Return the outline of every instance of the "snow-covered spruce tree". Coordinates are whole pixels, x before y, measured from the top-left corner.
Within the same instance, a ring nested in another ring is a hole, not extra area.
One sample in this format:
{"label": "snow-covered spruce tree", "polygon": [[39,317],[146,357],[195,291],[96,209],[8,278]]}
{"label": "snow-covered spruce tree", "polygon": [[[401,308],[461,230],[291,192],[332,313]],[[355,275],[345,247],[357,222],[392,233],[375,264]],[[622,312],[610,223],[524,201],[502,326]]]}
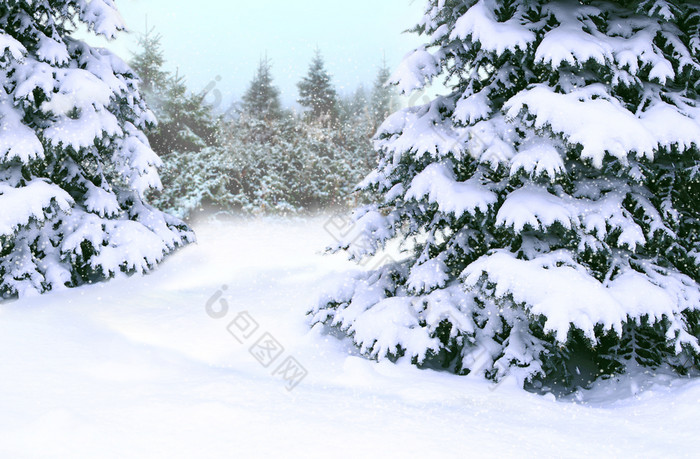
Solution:
{"label": "snow-covered spruce tree", "polygon": [[[360,175],[360,179],[351,185],[356,186],[363,177],[376,168],[378,156],[372,144],[372,138],[377,129],[374,119],[371,95],[367,93],[363,86],[359,86],[353,94],[347,97],[340,98],[338,102],[339,110],[338,122],[331,128],[335,130],[335,143],[344,150],[342,155],[347,157],[352,162],[355,173]],[[355,194],[353,198],[361,198],[360,194]],[[365,193],[361,193],[362,197],[367,197]]]}
{"label": "snow-covered spruce tree", "polygon": [[185,77],[176,73],[168,80],[160,110],[155,111],[158,123],[154,128],[148,132],[149,140],[154,151],[162,156],[175,152],[189,152],[198,151],[209,146],[217,145],[216,130],[217,121],[212,109],[205,101],[206,93],[196,93],[189,91],[185,81]]}
{"label": "snow-covered spruce tree", "polygon": [[697,105],[700,86],[700,7],[694,2],[653,0],[641,1],[431,0],[417,30],[428,42],[406,58],[393,78],[403,92],[419,90],[441,75],[452,92],[423,106],[409,107],[387,118],[375,140],[381,155],[380,165],[362,185],[383,193],[383,203],[356,211],[356,228],[338,246],[357,258],[370,256],[392,239],[408,239],[407,258],[360,275],[324,296],[311,312],[314,320],[342,328],[370,357],[406,356],[417,362],[438,362],[460,374],[475,372],[497,381],[511,374],[528,388],[550,390],[575,387],[639,364],[650,367],[668,365],[683,373],[698,363],[700,302],[699,279],[700,109]]}
{"label": "snow-covered spruce tree", "polygon": [[395,91],[393,86],[388,83],[391,77],[391,72],[385,58],[384,59],[376,77],[372,91],[370,112],[373,123],[373,128],[376,131],[383,121],[390,115],[395,97]]}
{"label": "snow-covered spruce tree", "polygon": [[[178,74],[174,75],[164,69],[165,61],[164,54],[160,44],[161,36],[152,29],[148,30],[139,36],[139,50],[133,55],[130,64],[135,73],[139,76],[140,82],[139,88],[149,107],[154,113],[158,123],[150,125],[145,131],[151,147],[159,156],[164,157],[175,152],[194,152],[216,144],[216,120],[212,113],[212,109],[205,101],[206,94],[193,93],[188,90],[184,77]],[[169,178],[162,175],[164,182]]]}
{"label": "snow-covered spruce tree", "polygon": [[361,117],[365,117],[369,115],[369,97],[364,85],[360,85],[350,94],[338,97],[337,105],[338,109],[338,123],[345,123]]}
{"label": "snow-covered spruce tree", "polygon": [[333,120],[336,118],[338,109],[337,104],[337,93],[331,82],[331,78],[325,67],[325,63],[321,54],[320,50],[316,50],[314,57],[310,65],[307,75],[298,83],[299,95],[298,103],[309,110],[308,115],[313,120],[326,119]]}
{"label": "snow-covered spruce tree", "polygon": [[142,129],[153,119],[139,94],[136,75],[125,63],[107,50],[93,48],[71,36],[76,23],[82,23],[95,33],[111,38],[124,27],[112,0],[42,0],[32,1],[8,0],[0,3],[0,70],[2,85],[0,99],[0,296],[6,298],[59,289],[110,277],[118,272],[144,272],[155,266],[169,252],[193,239],[193,234],[182,222],[150,207],[142,201],[143,191],[160,185],[157,172],[160,161],[150,148]]}
{"label": "snow-covered spruce tree", "polygon": [[139,89],[141,93],[147,100],[150,109],[153,111],[157,103],[162,100],[169,76],[168,72],[163,69],[165,62],[164,54],[161,47],[161,35],[155,32],[155,28],[150,28],[138,36],[139,52],[135,53],[130,63],[131,67],[139,77],[140,80]]}
{"label": "snow-covered spruce tree", "polygon": [[242,99],[242,110],[243,114],[261,119],[270,119],[275,120],[281,118],[282,114],[282,108],[280,100],[280,92],[278,88],[273,85],[273,80],[271,72],[271,61],[267,58],[263,58],[260,62],[255,76]]}

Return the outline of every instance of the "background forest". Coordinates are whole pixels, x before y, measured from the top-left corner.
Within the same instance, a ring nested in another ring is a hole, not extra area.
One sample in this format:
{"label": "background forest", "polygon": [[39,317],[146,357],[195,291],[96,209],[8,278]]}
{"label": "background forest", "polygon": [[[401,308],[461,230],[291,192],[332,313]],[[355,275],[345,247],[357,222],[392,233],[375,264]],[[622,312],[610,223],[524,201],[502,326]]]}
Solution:
{"label": "background forest", "polygon": [[339,94],[326,67],[321,51],[317,50],[306,75],[298,84],[298,103],[303,109],[294,110],[283,107],[279,89],[275,86],[271,59],[263,57],[247,90],[240,100],[223,110],[207,102],[211,86],[201,92],[190,91],[185,76],[165,70],[165,60],[161,46],[161,37],[153,28],[139,37],[140,50],[132,57],[131,65],[141,79],[141,91],[158,121],[147,132],[151,147],[165,162],[160,172],[163,188],[148,195],[151,202],[162,210],[183,218],[192,217],[198,210],[250,215],[269,214],[289,215],[353,206],[363,199],[354,188],[377,164],[377,154],[372,145],[372,137],[383,120],[398,107],[395,91],[387,83],[391,73],[384,60],[378,68],[376,78],[369,89],[362,85],[348,95]]}

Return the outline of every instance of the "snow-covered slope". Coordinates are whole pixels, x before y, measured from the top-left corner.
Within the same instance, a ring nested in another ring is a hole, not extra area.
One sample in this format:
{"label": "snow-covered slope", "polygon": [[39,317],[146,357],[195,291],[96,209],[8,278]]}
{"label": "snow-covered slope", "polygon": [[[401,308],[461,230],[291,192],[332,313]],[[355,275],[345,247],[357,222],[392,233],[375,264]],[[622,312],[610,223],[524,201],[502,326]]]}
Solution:
{"label": "snow-covered slope", "polygon": [[[0,457],[261,457],[265,455],[297,457],[462,457],[479,454],[571,456],[687,456],[695,454],[700,420],[700,382],[661,377],[626,379],[615,386],[602,386],[584,396],[589,402],[561,401],[526,393],[505,383],[494,389],[484,380],[419,369],[405,363],[371,362],[357,356],[351,343],[326,335],[320,327],[309,331],[304,314],[329,274],[357,269],[339,256],[320,256],[319,251],[332,240],[319,220],[209,223],[198,227],[199,244],[182,250],[150,276],[130,278],[0,305]],[[259,324],[258,335],[268,331],[284,348],[284,355],[266,369],[227,330],[227,325],[243,310]],[[270,374],[287,355],[295,358],[309,373],[293,391],[287,391],[283,380]],[[208,300],[219,313],[222,299],[229,305],[224,319],[212,319],[205,308]]]}

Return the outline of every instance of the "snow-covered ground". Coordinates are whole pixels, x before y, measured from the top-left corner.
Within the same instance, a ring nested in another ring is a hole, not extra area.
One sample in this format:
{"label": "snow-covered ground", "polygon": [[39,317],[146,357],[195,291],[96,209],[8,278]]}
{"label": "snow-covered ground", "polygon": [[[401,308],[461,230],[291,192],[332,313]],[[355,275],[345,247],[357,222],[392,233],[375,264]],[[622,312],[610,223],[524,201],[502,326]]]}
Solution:
{"label": "snow-covered ground", "polygon": [[[327,276],[356,268],[341,256],[320,256],[321,249],[332,240],[323,228],[324,218],[303,221],[217,222],[197,226],[199,243],[176,253],[153,274],[0,304],[0,457],[420,457],[461,457],[479,455],[589,457],[593,455],[651,457],[696,455],[700,430],[700,382],[658,376],[647,380],[626,378],[615,386],[607,384],[584,396],[586,403],[532,395],[505,384],[494,389],[484,381],[411,367],[405,363],[372,362],[359,357],[348,341],[326,335],[320,327],[309,330],[304,313]],[[267,331],[284,347],[284,353],[266,369],[247,350]],[[294,357],[309,373],[294,390],[288,391],[282,378],[271,375],[284,358]],[[260,328],[242,345],[226,329],[235,317],[253,319]],[[210,299],[210,312],[222,312],[220,299],[229,305],[225,318],[211,318],[205,307]]]}

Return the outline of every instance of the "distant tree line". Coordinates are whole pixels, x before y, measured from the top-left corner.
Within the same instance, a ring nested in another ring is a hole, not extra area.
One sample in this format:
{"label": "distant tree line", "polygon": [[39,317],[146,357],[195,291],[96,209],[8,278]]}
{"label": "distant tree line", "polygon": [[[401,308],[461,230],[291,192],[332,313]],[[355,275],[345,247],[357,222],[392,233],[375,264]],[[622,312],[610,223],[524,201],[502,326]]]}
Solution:
{"label": "distant tree line", "polygon": [[240,102],[224,115],[215,113],[214,108],[205,101],[207,94],[188,91],[183,76],[166,71],[160,36],[151,29],[139,38],[140,49],[130,63],[141,79],[141,89],[158,122],[147,133],[151,146],[165,162],[161,170],[163,189],[149,195],[152,203],[164,210],[182,217],[190,217],[195,211],[206,210],[248,214],[295,214],[355,204],[358,197],[354,194],[357,184],[378,164],[371,138],[391,110],[395,95],[386,84],[390,74],[385,62],[380,67],[375,81],[370,91],[361,86],[352,94],[343,98],[337,93],[320,51],[316,51],[307,73],[298,84],[298,102],[304,109],[300,114],[284,108],[280,99],[280,91],[274,84],[271,61],[266,57],[260,60],[256,73]]}

